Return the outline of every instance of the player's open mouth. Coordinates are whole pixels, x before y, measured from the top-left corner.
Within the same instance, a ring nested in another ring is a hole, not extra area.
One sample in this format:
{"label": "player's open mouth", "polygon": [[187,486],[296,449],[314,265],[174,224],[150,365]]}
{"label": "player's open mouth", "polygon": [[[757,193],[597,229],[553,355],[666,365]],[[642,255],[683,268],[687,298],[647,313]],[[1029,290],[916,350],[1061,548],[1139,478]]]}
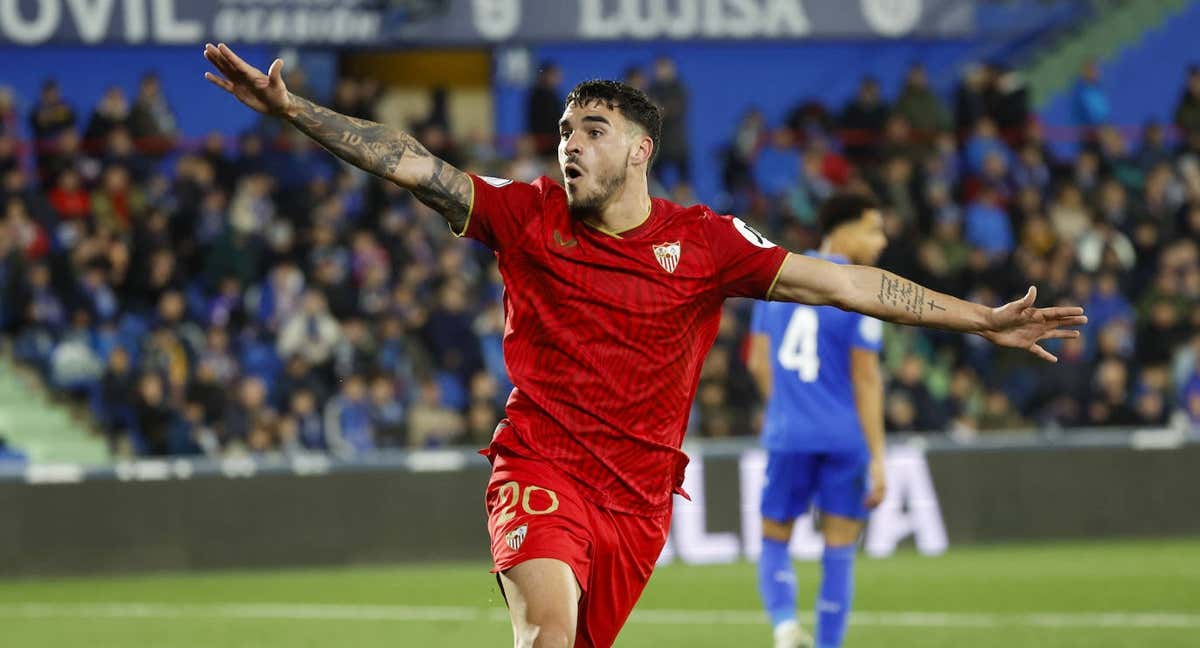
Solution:
{"label": "player's open mouth", "polygon": [[569,164],[564,167],[564,175],[567,182],[581,178],[583,174],[583,172],[577,165]]}

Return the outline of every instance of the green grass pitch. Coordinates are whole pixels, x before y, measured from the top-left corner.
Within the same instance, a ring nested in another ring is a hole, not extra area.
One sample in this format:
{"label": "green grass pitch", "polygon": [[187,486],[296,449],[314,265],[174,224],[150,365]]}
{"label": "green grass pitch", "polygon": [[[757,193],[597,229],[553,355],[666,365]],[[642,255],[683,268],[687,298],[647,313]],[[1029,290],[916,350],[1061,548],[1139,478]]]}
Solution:
{"label": "green grass pitch", "polygon": [[[0,581],[0,645],[23,648],[104,647],[206,648],[211,647],[473,647],[511,645],[503,603],[485,564],[366,567],[206,573],[54,580],[34,579]],[[847,647],[1025,647],[1156,648],[1200,646],[1200,539],[952,548],[944,557],[926,558],[907,552],[888,559],[860,559],[857,565],[857,593]],[[758,606],[754,566],[742,564],[719,566],[669,565],[658,570],[617,645],[632,648],[770,646],[770,634]],[[817,563],[797,564],[805,620],[820,573]]]}

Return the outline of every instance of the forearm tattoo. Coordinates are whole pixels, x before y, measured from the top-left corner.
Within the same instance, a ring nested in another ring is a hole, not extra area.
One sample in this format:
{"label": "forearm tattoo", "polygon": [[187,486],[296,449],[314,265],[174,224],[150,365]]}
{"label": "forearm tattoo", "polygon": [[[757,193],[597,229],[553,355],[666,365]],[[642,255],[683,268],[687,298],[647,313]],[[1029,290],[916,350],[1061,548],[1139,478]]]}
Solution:
{"label": "forearm tattoo", "polygon": [[424,176],[401,182],[422,202],[443,215],[456,232],[465,226],[469,213],[472,188],[469,176],[433,155],[411,135],[381,124],[344,115],[292,94],[291,99],[296,109],[290,120],[296,127],[338,157],[372,174],[394,180],[402,161],[406,159],[425,159],[432,170]]}
{"label": "forearm tattoo", "polygon": [[454,226],[456,231],[460,231],[466,220],[468,215],[472,190],[470,178],[464,173],[435,156],[433,160],[433,169],[425,182],[412,188],[413,194],[425,204],[444,215]]}
{"label": "forearm tattoo", "polygon": [[945,307],[939,304],[933,299],[926,300],[926,289],[919,285],[896,276],[890,276],[886,273],[881,273],[881,282],[879,292],[877,296],[881,304],[901,309],[910,314],[920,323],[927,311],[939,310],[946,311]]}
{"label": "forearm tattoo", "polygon": [[408,156],[428,158],[432,155],[410,135],[377,123],[347,116],[318,105],[293,94],[291,98],[297,110],[290,121],[300,130],[339,157],[356,166],[381,177],[388,177],[395,172],[402,159]]}

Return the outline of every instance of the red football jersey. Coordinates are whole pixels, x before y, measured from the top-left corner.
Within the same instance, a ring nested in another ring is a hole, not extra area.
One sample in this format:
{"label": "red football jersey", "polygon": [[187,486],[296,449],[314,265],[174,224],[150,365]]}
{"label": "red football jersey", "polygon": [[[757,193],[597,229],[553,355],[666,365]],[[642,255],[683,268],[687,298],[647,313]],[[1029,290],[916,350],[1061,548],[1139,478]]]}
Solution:
{"label": "red football jersey", "polygon": [[473,209],[463,235],[482,241],[496,253],[503,280],[506,321],[503,346],[509,376],[515,386],[505,408],[511,425],[499,427],[496,441],[504,444],[504,434],[517,434],[519,444],[581,482],[597,505],[634,514],[656,514],[669,510],[671,493],[681,485],[687,457],[680,449],[703,361],[715,338],[724,298],[738,296],[766,298],[787,253],[738,219],[714,214],[707,206],[684,207],[656,198],[644,224],[615,236],[571,218],[564,189],[545,176],[530,184],[474,176]]}

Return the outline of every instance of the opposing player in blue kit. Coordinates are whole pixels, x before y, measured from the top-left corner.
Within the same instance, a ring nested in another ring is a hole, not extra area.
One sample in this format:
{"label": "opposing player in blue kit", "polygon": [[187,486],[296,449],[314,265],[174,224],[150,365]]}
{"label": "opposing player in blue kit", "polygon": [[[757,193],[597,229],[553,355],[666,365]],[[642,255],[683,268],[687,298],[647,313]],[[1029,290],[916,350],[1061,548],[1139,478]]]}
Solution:
{"label": "opposing player in blue kit", "polygon": [[[762,438],[769,457],[761,503],[763,542],[758,571],[760,593],[774,630],[776,648],[806,648],[814,644],[797,620],[797,583],[788,551],[794,520],[808,511],[815,497],[824,539],[822,583],[816,602],[816,647],[834,648],[842,645],[853,592],[852,572],[856,543],[869,509],[883,500],[885,487],[882,403],[883,395],[878,356],[882,340],[882,322],[870,317],[829,306],[810,306],[781,302],[757,302],[752,316],[749,367],[767,401]],[[821,248],[807,254],[841,264],[873,265],[887,243],[880,211],[870,198],[852,193],[832,196],[820,209]]]}

